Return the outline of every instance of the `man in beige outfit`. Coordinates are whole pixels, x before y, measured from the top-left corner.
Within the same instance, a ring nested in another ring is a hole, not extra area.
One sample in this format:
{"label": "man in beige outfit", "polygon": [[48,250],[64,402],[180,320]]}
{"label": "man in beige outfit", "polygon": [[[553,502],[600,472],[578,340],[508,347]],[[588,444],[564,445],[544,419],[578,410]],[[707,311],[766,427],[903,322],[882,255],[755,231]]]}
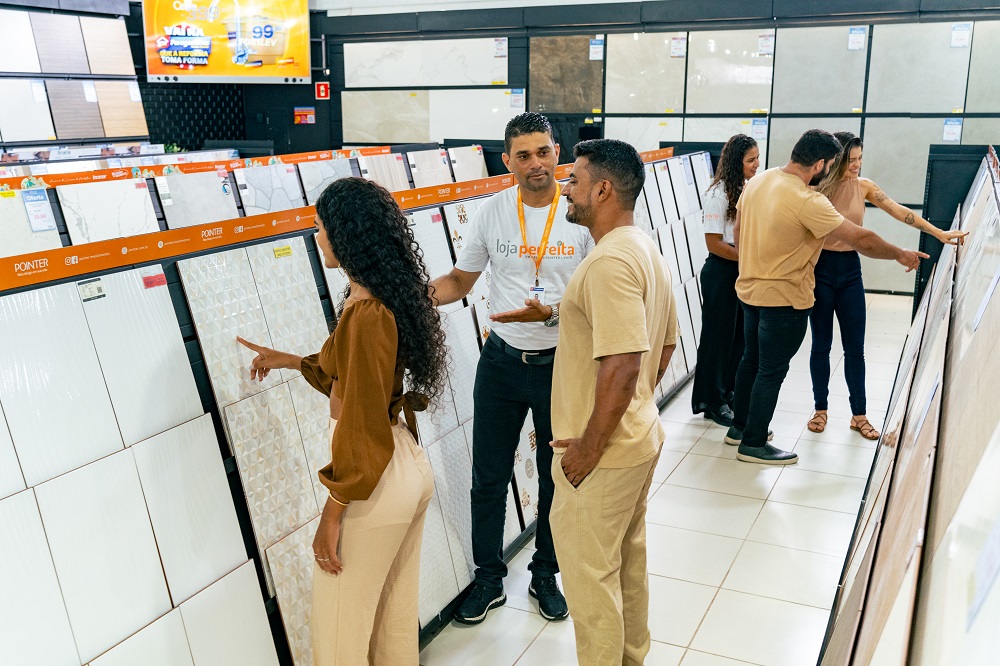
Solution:
{"label": "man in beige outfit", "polygon": [[565,195],[569,204],[566,219],[589,229],[597,245],[575,272],[562,299],[559,342],[554,363],[552,402],[554,498],[550,518],[557,556],[564,563],[563,582],[576,637],[580,665],[642,664],[650,646],[645,524],[646,500],[664,437],[653,392],[669,362],[678,332],[669,271],[653,239],[632,224],[635,201],[641,194],[645,173],[639,154],[624,141],[596,140],[579,143],[575,149],[576,162]]}

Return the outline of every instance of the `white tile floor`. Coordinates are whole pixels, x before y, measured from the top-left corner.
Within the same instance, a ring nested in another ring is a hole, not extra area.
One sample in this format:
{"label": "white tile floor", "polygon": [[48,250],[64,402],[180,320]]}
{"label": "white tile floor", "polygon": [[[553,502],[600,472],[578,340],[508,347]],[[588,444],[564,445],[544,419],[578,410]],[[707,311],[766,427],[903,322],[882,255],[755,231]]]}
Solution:
{"label": "white tile floor", "polygon": [[[792,363],[772,425],[776,446],[799,452],[800,463],[784,468],[764,467],[735,461],[735,448],[722,444],[724,430],[690,413],[690,384],[661,413],[668,436],[655,475],[647,512],[652,648],[646,662],[647,666],[812,666],[816,661],[874,451],[874,443],[849,430],[850,411],[838,335],[833,352],[829,427],[819,435],[804,428],[812,410],[808,337]],[[422,666],[563,666],[577,663],[572,622],[548,623],[537,614],[537,605],[526,594],[531,543],[512,561],[506,587],[509,602],[476,628],[450,624],[421,654]],[[869,418],[877,427],[882,423],[910,316],[911,298],[869,295],[867,341]]]}

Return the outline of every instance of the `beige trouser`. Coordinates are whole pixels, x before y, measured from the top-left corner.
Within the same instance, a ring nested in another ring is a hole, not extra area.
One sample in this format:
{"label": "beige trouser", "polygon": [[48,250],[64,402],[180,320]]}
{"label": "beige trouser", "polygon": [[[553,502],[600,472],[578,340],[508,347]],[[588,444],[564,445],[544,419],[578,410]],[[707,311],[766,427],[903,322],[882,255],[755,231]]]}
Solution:
{"label": "beige trouser", "polygon": [[575,632],[579,664],[583,666],[642,665],[650,647],[650,634],[648,628],[648,591],[645,520],[647,496],[658,457],[635,467],[616,469],[596,468],[576,489],[567,481],[561,467],[563,453],[556,450],[551,467],[555,490],[550,519],[557,557],[561,565],[563,586]]}
{"label": "beige trouser", "polygon": [[333,576],[315,566],[311,626],[315,666],[358,666],[363,664],[405,666],[418,664],[418,601],[419,563],[425,514],[434,490],[432,471],[424,452],[405,425],[394,427],[395,452],[369,500],[351,502],[345,513],[340,541],[340,556],[344,567],[341,575]]}

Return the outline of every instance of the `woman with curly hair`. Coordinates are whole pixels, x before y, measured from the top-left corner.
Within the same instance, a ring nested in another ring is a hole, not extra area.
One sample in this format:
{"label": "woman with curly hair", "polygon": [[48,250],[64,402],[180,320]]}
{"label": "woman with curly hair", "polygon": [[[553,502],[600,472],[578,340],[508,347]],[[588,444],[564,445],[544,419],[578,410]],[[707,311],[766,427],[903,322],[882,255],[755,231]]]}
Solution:
{"label": "woman with curly hair", "polygon": [[735,286],[739,271],[738,257],[734,243],[734,227],[737,203],[747,181],[756,174],[760,161],[760,151],[754,138],[738,133],[729,139],[723,148],[716,174],[706,193],[704,209],[705,239],[709,254],[700,275],[703,299],[701,335],[692,394],[693,413],[704,413],[705,417],[724,427],[732,426],[733,413],[729,405],[735,384],[736,372],[742,356],[744,343],[742,313]]}
{"label": "woman with curly hair", "polygon": [[[251,364],[251,378],[262,379],[275,368],[300,370],[309,384],[330,397],[332,462],[318,473],[329,492],[313,544],[315,560],[311,625],[315,666],[354,666],[358,664],[417,665],[419,649],[417,628],[419,563],[424,517],[435,486],[426,454],[415,440],[413,409],[422,409],[445,391],[446,347],[440,318],[428,295],[428,276],[421,253],[405,217],[388,191],[373,182],[349,177],[332,183],[317,200],[317,243],[327,268],[343,268],[349,279],[337,326],[318,354],[302,357],[240,341],[258,354]],[[404,394],[404,380],[413,390]]]}

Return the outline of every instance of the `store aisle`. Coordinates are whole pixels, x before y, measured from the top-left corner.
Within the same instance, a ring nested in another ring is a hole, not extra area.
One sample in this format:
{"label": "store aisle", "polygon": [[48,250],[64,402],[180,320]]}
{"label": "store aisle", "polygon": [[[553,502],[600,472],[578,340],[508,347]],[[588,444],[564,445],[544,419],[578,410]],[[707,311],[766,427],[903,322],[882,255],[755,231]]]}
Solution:
{"label": "store aisle", "polygon": [[[667,438],[651,491],[647,520],[650,585],[650,626],[653,642],[646,666],[811,666],[816,660],[876,446],[849,429],[850,413],[838,334],[834,344],[829,427],[820,435],[804,427],[812,412],[808,336],[793,362],[772,424],[776,446],[800,453],[800,463],[784,468],[759,466],[735,461],[735,448],[723,444],[724,429],[690,414],[690,383],[662,412]],[[477,628],[451,624],[421,654],[421,666],[566,666],[576,663],[572,622],[546,623],[526,594],[531,543],[514,560],[505,586],[509,601]],[[869,295],[866,347],[869,417],[876,426],[882,423],[910,318],[912,298]]]}

